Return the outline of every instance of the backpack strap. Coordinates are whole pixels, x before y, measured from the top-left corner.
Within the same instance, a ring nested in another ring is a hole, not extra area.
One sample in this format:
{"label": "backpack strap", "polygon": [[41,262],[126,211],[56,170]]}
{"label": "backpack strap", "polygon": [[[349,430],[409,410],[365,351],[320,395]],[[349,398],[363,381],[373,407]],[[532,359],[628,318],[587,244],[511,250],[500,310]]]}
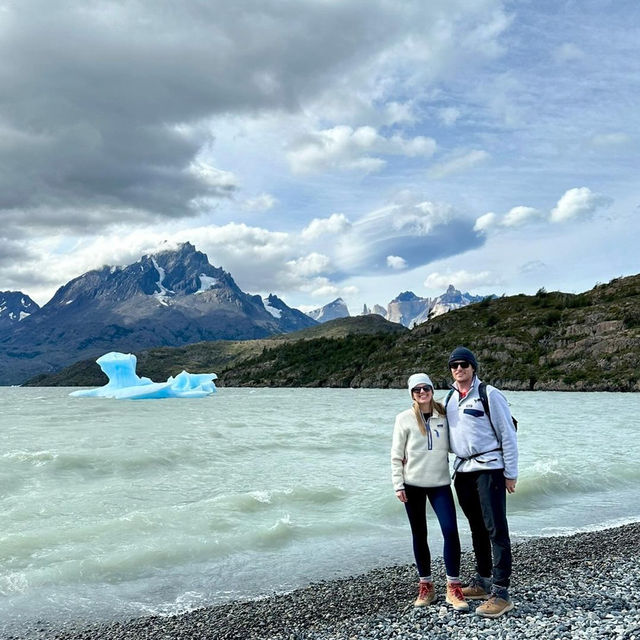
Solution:
{"label": "backpack strap", "polygon": [[448,403],[453,394],[454,390],[455,389],[451,388],[448,393],[445,399],[444,404],[445,414],[446,416],[446,411]]}
{"label": "backpack strap", "polygon": [[[479,396],[481,400],[486,414],[492,427],[496,433],[497,438],[497,433],[493,424],[491,417],[488,396],[486,388],[487,386],[485,382],[481,382],[478,388]],[[517,431],[518,421],[511,415],[513,425],[515,430]],[[499,442],[501,440],[498,438]]]}

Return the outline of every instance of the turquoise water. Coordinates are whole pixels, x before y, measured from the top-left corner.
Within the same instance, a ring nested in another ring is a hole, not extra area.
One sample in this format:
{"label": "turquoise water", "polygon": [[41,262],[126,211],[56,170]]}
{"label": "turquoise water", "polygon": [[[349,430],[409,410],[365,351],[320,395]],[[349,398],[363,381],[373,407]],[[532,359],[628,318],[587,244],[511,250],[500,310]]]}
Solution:
{"label": "turquoise water", "polygon": [[[406,390],[276,389],[224,389],[204,399],[128,401],[68,397],[69,389],[0,388],[0,409],[3,420],[0,443],[0,632],[39,620],[113,618],[172,613],[233,598],[258,596],[383,565],[412,561],[406,516],[390,484],[389,451],[394,415],[409,405]],[[558,534],[640,520],[640,440],[636,423],[637,394],[520,392],[506,394],[520,423],[521,472],[516,494],[508,497],[511,529],[515,537]],[[464,546],[469,546],[466,524],[461,516],[460,527]],[[441,545],[436,526],[431,541],[437,556]]]}

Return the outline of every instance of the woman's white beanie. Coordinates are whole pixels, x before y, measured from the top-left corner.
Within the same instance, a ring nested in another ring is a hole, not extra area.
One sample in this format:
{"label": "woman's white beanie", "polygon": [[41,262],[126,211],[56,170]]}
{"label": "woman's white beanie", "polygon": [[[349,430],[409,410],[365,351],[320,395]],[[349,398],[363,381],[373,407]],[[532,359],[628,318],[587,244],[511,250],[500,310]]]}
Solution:
{"label": "woman's white beanie", "polygon": [[408,387],[410,394],[412,389],[419,384],[423,384],[428,385],[433,389],[433,384],[431,380],[427,374],[423,373],[417,373],[410,376],[408,380]]}

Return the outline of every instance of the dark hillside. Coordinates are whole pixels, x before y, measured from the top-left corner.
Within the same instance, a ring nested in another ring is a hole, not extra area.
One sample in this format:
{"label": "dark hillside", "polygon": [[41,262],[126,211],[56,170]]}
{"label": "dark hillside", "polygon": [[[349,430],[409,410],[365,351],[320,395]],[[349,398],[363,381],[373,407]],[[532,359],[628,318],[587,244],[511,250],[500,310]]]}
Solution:
{"label": "dark hillside", "polygon": [[[206,342],[179,348],[152,349],[139,354],[139,373],[160,381],[182,370],[216,372],[222,385],[375,387],[403,387],[410,372],[427,371],[439,387],[444,388],[449,384],[448,353],[461,343],[474,350],[480,363],[480,376],[487,381],[508,390],[640,391],[640,275],[617,279],[580,294],[540,291],[534,296],[520,295],[490,299],[443,314],[409,331],[378,316],[365,316],[335,320],[309,329],[268,339],[239,342]],[[42,377],[32,380],[29,384],[102,384],[87,375],[89,364],[81,363],[62,372],[58,378]]]}

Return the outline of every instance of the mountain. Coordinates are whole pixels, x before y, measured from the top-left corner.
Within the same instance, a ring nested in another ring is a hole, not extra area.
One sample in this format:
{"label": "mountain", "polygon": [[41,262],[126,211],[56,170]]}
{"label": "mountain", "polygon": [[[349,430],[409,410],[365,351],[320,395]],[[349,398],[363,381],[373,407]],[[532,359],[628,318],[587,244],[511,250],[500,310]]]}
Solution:
{"label": "mountain", "polygon": [[462,293],[450,284],[447,291],[442,295],[432,299],[419,297],[410,291],[403,292],[388,304],[386,312],[378,305],[374,305],[374,312],[383,311],[382,315],[391,322],[398,322],[409,328],[419,325],[432,318],[447,312],[482,300],[485,296],[474,296],[468,293]]}
{"label": "mountain", "polygon": [[[387,309],[377,304],[371,309],[365,304],[360,315],[364,316],[374,314],[380,315],[391,322],[401,324],[409,328],[423,323],[431,318],[451,310],[470,304],[481,301],[485,296],[474,296],[468,293],[462,293],[450,284],[447,291],[442,295],[432,299],[419,297],[409,290],[400,294],[387,305]],[[323,322],[342,317],[350,317],[348,309],[342,298],[338,298],[321,308],[311,311],[307,315],[319,322]]]}
{"label": "mountain", "polygon": [[[163,380],[176,375],[184,369],[190,372],[219,371],[225,370],[230,372],[225,381],[226,386],[233,385],[235,379],[253,360],[274,349],[289,349],[297,342],[320,342],[359,338],[366,336],[379,336],[404,333],[408,331],[405,327],[387,321],[377,314],[336,319],[294,332],[274,335],[263,339],[241,341],[222,341],[202,342],[181,347],[159,347],[137,352],[137,373],[155,380]],[[80,361],[52,374],[40,374],[25,382],[25,386],[102,386],[108,381],[93,358]]]}
{"label": "mountain", "polygon": [[167,250],[143,257],[135,263],[122,268],[107,266],[84,274],[61,287],[49,302],[21,322],[11,332],[0,339],[0,384],[16,384],[37,373],[56,370],[80,359],[94,357],[113,350],[128,352],[156,346],[176,346],[207,340],[238,340],[253,339],[315,325],[315,321],[289,308],[274,295],[269,298],[269,311],[260,296],[247,294],[239,288],[229,273],[210,264],[206,255],[189,243],[185,243],[175,250]]}
{"label": "mountain", "polygon": [[336,319],[350,316],[347,306],[342,298],[338,298],[323,307],[309,312],[307,315],[318,322],[325,322]]}
{"label": "mountain", "polygon": [[229,380],[235,385],[372,387],[381,388],[402,388],[411,372],[426,370],[438,388],[445,389],[451,381],[446,358],[460,344],[470,347],[478,358],[481,379],[507,390],[615,391],[640,391],[640,275],[617,279],[581,294],[540,291],[534,296],[521,295],[487,298],[440,315],[407,331],[394,334],[351,335],[341,339],[322,338],[265,349],[261,355],[237,365],[220,368],[216,371],[223,385]]}
{"label": "mountain", "polygon": [[280,322],[283,332],[297,331],[316,324],[316,322],[309,323],[309,316],[298,310],[288,307],[281,299],[272,294],[262,300],[264,306],[267,311]]}
{"label": "mountain", "polygon": [[2,291],[0,294],[0,332],[4,333],[5,330],[10,330],[16,325],[27,317],[40,309],[39,305],[32,300],[29,296],[19,291]]}
{"label": "mountain", "polygon": [[391,321],[400,323],[408,327],[412,327],[416,324],[426,321],[431,307],[431,302],[429,298],[418,297],[412,291],[407,291],[400,294],[388,304],[386,318]]}
{"label": "mountain", "polygon": [[[216,371],[221,385],[308,386],[403,388],[409,375],[417,371],[427,371],[438,389],[445,389],[451,380],[446,360],[452,349],[461,343],[473,349],[478,359],[481,379],[507,390],[620,391],[640,391],[640,275],[617,279],[580,294],[540,291],[532,296],[522,295],[487,298],[438,316],[409,330],[373,314],[336,320],[298,332],[243,342],[208,342],[177,348],[152,349],[139,355],[140,374],[163,380],[185,368],[190,371]],[[34,384],[103,384],[90,381],[84,367],[98,369],[93,361],[70,368],[66,378],[34,380]]]}
{"label": "mountain", "polygon": [[[452,285],[450,285],[444,294],[433,299],[431,303],[431,308],[429,312],[429,317],[432,318],[454,309],[460,308],[464,306],[482,301],[486,296],[474,296],[468,293],[462,293]],[[420,322],[415,323],[420,325]]]}

